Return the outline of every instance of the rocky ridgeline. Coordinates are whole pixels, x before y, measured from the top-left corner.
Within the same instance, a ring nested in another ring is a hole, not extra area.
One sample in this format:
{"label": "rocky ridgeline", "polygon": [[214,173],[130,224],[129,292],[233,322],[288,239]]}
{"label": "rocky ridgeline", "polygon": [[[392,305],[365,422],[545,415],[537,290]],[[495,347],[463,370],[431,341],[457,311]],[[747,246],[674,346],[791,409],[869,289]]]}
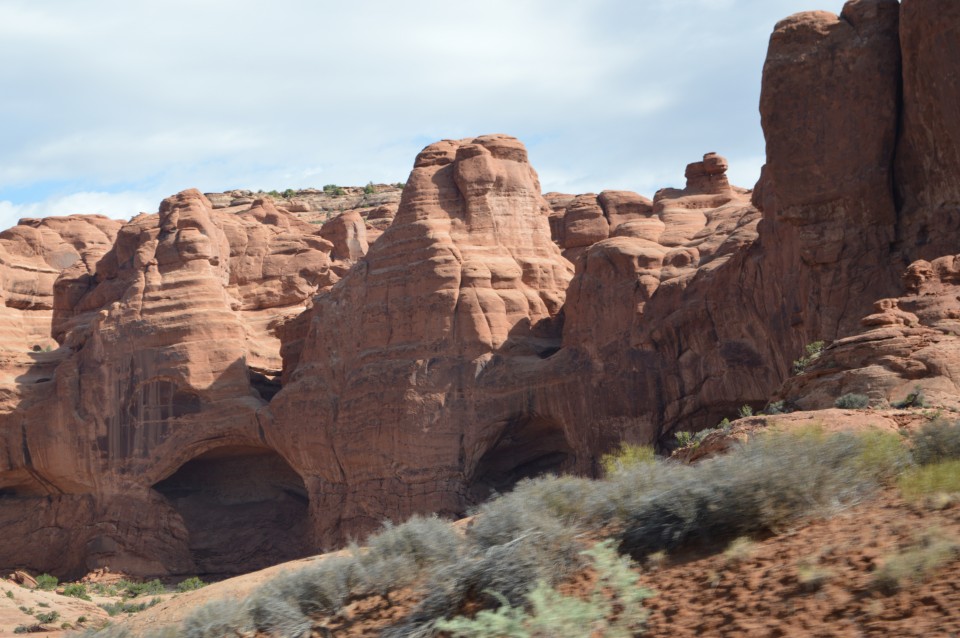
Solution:
{"label": "rocky ridgeline", "polygon": [[322,224],[343,213],[356,213],[366,221],[368,229],[377,235],[387,227],[396,213],[404,184],[369,184],[364,187],[357,187],[330,185],[322,189],[311,188],[298,190],[290,189],[281,192],[269,191],[234,190],[221,193],[204,193],[215,209],[228,209],[235,212],[250,206],[258,199],[271,199],[275,206],[293,214],[297,218],[313,224]]}
{"label": "rocky ridgeline", "polygon": [[[521,142],[504,134],[437,142],[420,151],[402,194],[391,187],[271,194],[183,192],[125,223],[83,216],[28,220],[0,235],[0,357],[0,532],[0,565],[76,575],[100,566],[137,575],[242,572],[337,545],[378,525],[423,511],[457,517],[486,496],[542,472],[596,473],[599,456],[621,441],[667,444],[675,431],[712,427],[746,403],[758,407],[777,396],[798,407],[823,408],[848,391],[893,404],[917,386],[947,407],[956,398],[958,319],[956,249],[960,235],[960,129],[941,109],[960,93],[957,55],[939,43],[960,41],[960,8],[949,0],[852,0],[839,16],[824,12],[798,14],[779,23],[771,38],[760,101],[768,162],[754,191],[729,185],[724,158],[712,152],[687,167],[685,188],[660,190],[652,200],[627,191],[545,196]],[[797,378],[791,369],[807,343],[834,343]]]}

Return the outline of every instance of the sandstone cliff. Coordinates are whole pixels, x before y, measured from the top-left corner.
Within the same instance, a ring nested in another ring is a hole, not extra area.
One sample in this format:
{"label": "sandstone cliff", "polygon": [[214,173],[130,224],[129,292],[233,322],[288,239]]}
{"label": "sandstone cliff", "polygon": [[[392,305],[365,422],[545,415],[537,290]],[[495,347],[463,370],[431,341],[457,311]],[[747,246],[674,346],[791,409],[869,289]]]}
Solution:
{"label": "sandstone cliff", "polygon": [[626,191],[544,196],[521,142],[501,134],[437,143],[419,153],[400,200],[346,211],[320,226],[305,203],[185,192],[165,200],[157,214],[138,216],[121,227],[101,218],[28,221],[0,236],[6,382],[0,412],[0,530],[11,542],[0,546],[0,565],[72,573],[103,565],[142,574],[241,571],[337,544],[388,519],[428,510],[455,516],[496,490],[543,471],[593,473],[600,454],[621,440],[662,444],[674,430],[712,426],[745,403],[761,407],[791,375],[791,363],[811,340],[836,342],[808,373],[785,384],[780,395],[810,407],[827,407],[841,388],[891,400],[919,381],[942,402],[955,395],[953,367],[960,132],[944,106],[956,103],[960,14],[947,0],[850,0],[839,14],[808,12],[780,21],[771,37],[760,102],[768,162],[753,192],[728,184],[725,159],[712,152],[688,167],[686,188],[660,190],[652,200]]}

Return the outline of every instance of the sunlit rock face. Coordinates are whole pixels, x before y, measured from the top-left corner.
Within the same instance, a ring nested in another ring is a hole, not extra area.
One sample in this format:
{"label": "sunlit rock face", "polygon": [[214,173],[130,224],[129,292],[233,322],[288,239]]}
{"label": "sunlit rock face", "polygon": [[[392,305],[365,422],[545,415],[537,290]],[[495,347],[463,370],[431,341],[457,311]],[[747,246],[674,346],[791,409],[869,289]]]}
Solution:
{"label": "sunlit rock face", "polygon": [[[79,255],[74,264],[59,263],[60,277],[48,283],[47,330],[63,344],[51,352],[31,353],[31,365],[12,381],[12,400],[0,416],[0,437],[4,450],[0,467],[0,529],[30,542],[3,546],[0,564],[19,564],[70,575],[101,564],[135,573],[235,572],[307,551],[307,494],[301,479],[278,452],[268,447],[256,413],[279,388],[280,342],[273,325],[304,310],[312,295],[336,281],[329,254],[334,245],[319,235],[319,227],[299,221],[262,199],[236,210],[216,210],[198,191],[185,191],[162,202],[159,214],[143,214],[122,225],[97,218],[77,218],[73,235],[60,231],[65,241],[53,246],[58,259],[70,252],[62,244],[85,231],[85,242],[71,239]],[[286,518],[301,510],[301,520],[284,527],[300,529],[294,542],[272,542],[261,521],[272,519],[276,511],[245,518],[262,499],[238,472],[218,483],[206,480],[203,469],[190,472],[178,483],[169,479],[189,463],[233,467],[219,459],[221,449],[233,450],[234,466],[263,469],[261,478],[282,477],[296,496]],[[248,530],[248,536],[231,541],[243,551],[217,562],[193,544],[222,525]],[[183,492],[213,490],[206,500],[187,499]],[[197,504],[221,517],[196,520]],[[18,226],[7,234],[31,235]],[[177,486],[173,492],[155,489],[157,485]],[[42,543],[30,534],[44,529]],[[247,508],[226,507],[247,502]]]}
{"label": "sunlit rock face", "polygon": [[[323,539],[337,539],[357,530],[368,529],[384,517],[401,518],[417,510],[461,514],[471,501],[524,475],[549,470],[586,470],[587,446],[559,420],[543,416],[529,400],[531,389],[510,377],[542,362],[541,356],[559,347],[558,316],[573,269],[550,238],[546,204],[522,143],[511,137],[493,135],[432,144],[418,155],[394,221],[355,268],[328,293],[316,298],[301,351],[290,355],[296,365],[281,393],[271,402],[272,429],[280,448],[300,449],[295,464],[305,469]],[[499,445],[503,452],[495,462],[485,455]],[[310,424],[302,428],[289,427],[297,419]]]}
{"label": "sunlit rock face", "polygon": [[[241,571],[328,547],[419,511],[455,516],[492,493],[544,472],[596,473],[599,456],[621,440],[665,446],[674,431],[713,426],[745,403],[757,408],[778,396],[812,408],[828,406],[838,388],[893,402],[917,382],[940,401],[956,395],[955,344],[960,136],[944,105],[956,103],[960,15],[947,0],[855,0],[841,14],[801,13],[777,24],[765,63],[760,107],[768,162],[753,192],[729,184],[726,159],[712,152],[687,167],[685,187],[661,189],[651,200],[630,191],[543,195],[522,143],[503,134],[437,142],[419,153],[402,196],[332,217],[309,202],[207,196],[188,190],[164,201],[158,214],[139,216],[121,226],[102,218],[28,221],[0,235],[2,394],[0,398],[0,533],[0,565],[73,575],[104,564],[133,575]],[[812,340],[834,342],[803,376],[789,380],[791,363]]]}

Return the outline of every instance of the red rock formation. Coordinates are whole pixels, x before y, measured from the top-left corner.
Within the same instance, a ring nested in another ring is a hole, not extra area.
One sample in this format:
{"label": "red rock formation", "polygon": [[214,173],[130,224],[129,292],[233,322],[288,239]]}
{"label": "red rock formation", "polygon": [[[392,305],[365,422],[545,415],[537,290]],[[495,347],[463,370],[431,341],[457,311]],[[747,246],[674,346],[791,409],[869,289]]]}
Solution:
{"label": "red rock formation", "polygon": [[956,252],[956,238],[960,231],[960,128],[954,107],[960,99],[960,78],[957,73],[957,61],[960,57],[960,6],[949,0],[904,0],[901,5],[900,38],[903,62],[903,93],[902,124],[896,162],[896,186],[901,205],[898,233],[901,248],[909,262],[918,259],[932,260]]}
{"label": "red rock formation", "polygon": [[574,262],[583,249],[609,236],[610,226],[597,199],[597,195],[591,194],[576,196],[567,206],[563,217],[562,244],[565,256]]}
{"label": "red rock formation", "polygon": [[[550,236],[537,178],[519,141],[505,136],[486,136],[470,140],[439,142],[424,149],[417,158],[394,222],[360,263],[329,293],[316,300],[296,370],[270,407],[278,448],[298,450],[294,464],[310,476],[311,504],[320,521],[321,538],[329,542],[374,526],[383,517],[403,517],[414,511],[464,512],[472,488],[511,479],[511,472],[547,467],[583,469],[590,459],[576,456],[564,427],[485,389],[488,368],[502,368],[514,360],[540,361],[537,354],[555,345],[553,321],[560,309],[571,271]],[[492,468],[483,455],[512,437],[531,446],[513,446]],[[487,414],[476,407],[484,400],[501,403]],[[308,428],[292,428],[287,425],[308,415]],[[523,393],[523,388],[499,388],[499,393]]]}
{"label": "red rock formation", "polygon": [[919,387],[928,401],[942,408],[960,409],[960,304],[960,256],[949,256],[930,261],[917,261],[903,275],[905,295],[876,301],[873,313],[861,319],[863,328],[859,333],[836,340],[802,373],[788,380],[779,391],[779,397],[804,410],[832,408],[837,398],[850,392],[870,396],[873,404],[881,407],[903,401]]}
{"label": "red rock formation", "polygon": [[[333,245],[318,235],[320,230],[259,199],[244,211],[216,210],[198,191],[186,191],[164,201],[158,214],[137,216],[121,228],[112,249],[97,261],[94,274],[64,273],[57,308],[67,308],[53,323],[62,331],[65,347],[38,362],[48,376],[46,393],[26,393],[14,410],[0,416],[0,432],[6,452],[0,470],[0,530],[26,536],[33,529],[47,529],[49,538],[26,555],[22,546],[0,552],[0,562],[68,573],[104,565],[136,573],[242,570],[307,551],[309,536],[306,488],[300,475],[268,444],[256,413],[279,388],[280,345],[272,323],[300,313],[311,295],[336,281],[328,254]],[[243,517],[234,518],[241,502]]]}
{"label": "red rock formation", "polygon": [[341,214],[321,226],[320,234],[333,244],[332,256],[335,260],[354,262],[366,254],[368,247],[365,222],[358,212],[352,211]]}
{"label": "red rock formation", "polygon": [[763,211],[756,242],[737,250],[728,261],[678,287],[664,288],[645,306],[645,325],[632,336],[632,342],[657,353],[660,383],[649,401],[657,407],[663,431],[713,426],[743,403],[763,404],[786,377],[805,344],[819,339],[833,339],[854,330],[875,299],[898,291],[897,275],[904,265],[894,250],[896,217],[892,186],[899,97],[898,3],[894,0],[855,0],[847,3],[840,17],[824,12],[798,14],[779,23],[772,35],[763,78],[761,113],[767,148],[767,164],[752,198]]}
{"label": "red rock formation", "polygon": [[[635,346],[634,332],[648,332],[654,325],[646,319],[644,309],[662,285],[682,287],[703,268],[715,269],[731,255],[754,240],[759,214],[750,203],[750,192],[729,187],[724,173],[714,168],[710,180],[703,179],[705,162],[725,170],[726,161],[711,153],[701,162],[690,164],[687,169],[688,181],[685,190],[663,189],[657,193],[648,217],[635,216],[618,227],[618,236],[592,244],[584,254],[567,298],[564,343],[567,347],[584,350],[605,360]],[[718,257],[722,258],[720,263],[712,263]]]}
{"label": "red rock formation", "polygon": [[649,199],[633,192],[627,191],[614,191],[608,190],[600,193],[598,201],[610,226],[611,234],[615,234],[620,226],[625,223],[650,217],[653,211],[653,204]]}
{"label": "red rock formation", "polygon": [[[69,571],[104,565],[141,573],[244,568],[330,543],[420,510],[455,514],[490,492],[542,471],[592,472],[597,455],[620,439],[652,443],[675,431],[714,425],[744,403],[764,404],[785,378],[805,343],[819,339],[837,341],[823,358],[838,363],[829,382],[891,398],[920,378],[931,393],[952,394],[956,273],[956,225],[958,135],[939,105],[953,103],[958,57],[936,43],[960,29],[960,15],[944,2],[904,1],[902,26],[896,0],[851,0],[840,14],[802,13],[776,25],[764,71],[761,108],[768,163],[753,195],[726,182],[724,159],[712,153],[688,167],[686,189],[662,189],[651,202],[625,192],[543,198],[522,144],[502,135],[435,143],[420,152],[393,220],[364,256],[362,220],[350,212],[318,231],[283,209],[239,195],[217,209],[193,190],[165,201],[158,215],[142,215],[123,226],[109,252],[64,275],[56,287],[54,333],[67,347],[37,356],[27,380],[46,380],[29,392],[18,377],[0,420],[0,532],[16,540],[43,529],[43,543],[0,546],[0,565]],[[816,383],[817,366],[787,389],[814,405],[831,400]],[[27,299],[22,273],[3,281],[10,309]],[[284,388],[268,404],[282,354]],[[915,256],[927,258],[911,267],[905,291],[897,276]],[[556,243],[577,259],[576,276]],[[902,40],[904,93],[900,94]]]}

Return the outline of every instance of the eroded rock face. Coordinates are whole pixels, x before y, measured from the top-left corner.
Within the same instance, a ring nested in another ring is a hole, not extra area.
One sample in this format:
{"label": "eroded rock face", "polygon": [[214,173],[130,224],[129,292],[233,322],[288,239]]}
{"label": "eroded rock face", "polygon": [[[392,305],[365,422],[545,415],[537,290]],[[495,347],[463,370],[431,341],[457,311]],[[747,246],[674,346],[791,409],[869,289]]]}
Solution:
{"label": "eroded rock face", "polygon": [[723,417],[736,415],[737,403],[763,406],[786,376],[806,343],[821,339],[830,340],[855,330],[875,299],[889,296],[899,290],[898,273],[905,267],[894,247],[897,215],[892,187],[898,112],[899,45],[898,4],[895,0],[848,1],[839,17],[825,12],[802,13],[780,22],[771,37],[761,93],[761,115],[767,146],[767,163],[752,198],[763,213],[756,242],[737,250],[726,263],[682,286],[663,288],[645,307],[645,328],[634,333],[633,342],[658,352],[662,383],[654,400],[660,410],[663,432],[713,426]]}
{"label": "eroded rock face", "polygon": [[[953,171],[958,136],[938,105],[950,102],[959,58],[936,42],[955,33],[960,19],[950,5],[904,1],[902,13],[896,0],[853,0],[837,16],[823,12],[799,14],[776,25],[764,71],[761,107],[768,162],[753,193],[728,184],[724,159],[713,152],[688,167],[685,189],[662,189],[651,202],[631,192],[541,196],[536,174],[518,140],[501,135],[437,142],[419,153],[395,215],[389,205],[373,219],[347,213],[319,229],[279,206],[238,193],[214,205],[197,191],[186,191],[123,226],[109,251],[69,267],[55,286],[53,333],[66,347],[37,355],[29,375],[15,377],[0,419],[0,528],[5,538],[26,538],[43,529],[43,556],[33,544],[0,546],[0,566],[67,571],[105,565],[135,573],[193,573],[333,545],[392,519],[429,511],[452,515],[521,478],[547,471],[592,473],[598,456],[618,441],[663,442],[674,431],[712,426],[745,403],[759,408],[772,397],[807,342],[835,342],[808,372],[787,384],[784,397],[827,408],[840,391],[859,391],[889,402],[917,383],[944,402],[955,393],[958,276]],[[8,314],[31,295],[22,273],[3,280]],[[226,546],[216,542],[218,528],[259,530],[259,536],[230,535]],[[899,93],[903,42],[904,94]],[[275,394],[281,358],[283,389]]]}
{"label": "eroded rock face", "polygon": [[[142,214],[121,227],[111,248],[83,273],[68,268],[57,283],[57,317],[51,322],[65,345],[55,352],[38,355],[48,376],[45,391],[25,392],[14,409],[0,416],[4,453],[0,474],[0,528],[13,535],[44,528],[49,538],[26,555],[23,547],[3,551],[0,563],[25,561],[36,568],[71,573],[106,564],[133,573],[235,572],[305,552],[309,533],[306,487],[282,454],[269,447],[256,413],[279,388],[280,346],[273,323],[302,312],[312,294],[336,281],[329,254],[334,246],[319,235],[319,229],[277,209],[269,200],[256,200],[244,211],[217,211],[198,191],[185,191],[164,201],[157,215]],[[281,482],[294,501],[281,512],[258,510],[262,497],[243,481]],[[237,551],[212,558],[202,541],[222,526],[246,531],[229,543]],[[283,530],[299,530],[292,539],[267,530],[272,520],[284,520]],[[237,468],[221,481],[213,481],[208,466]],[[230,452],[231,463],[222,460],[224,450]]]}
{"label": "eroded rock face", "polygon": [[341,214],[321,226],[320,234],[333,244],[332,257],[337,260],[353,263],[366,254],[368,248],[366,223],[359,213],[354,211]]}
{"label": "eroded rock face", "polygon": [[930,261],[914,262],[903,275],[905,295],[876,301],[873,312],[861,320],[862,328],[859,333],[836,340],[801,374],[788,380],[779,391],[780,397],[805,410],[832,408],[837,398],[848,393],[869,395],[872,405],[885,406],[903,401],[919,388],[929,402],[941,407],[960,409],[960,386],[957,381],[960,368],[960,256],[947,256]]}
{"label": "eroded rock face", "polygon": [[[630,217],[619,211],[615,215],[628,218],[617,227],[615,237],[592,243],[582,257],[567,299],[564,344],[572,348],[582,349],[602,358],[619,356],[618,352],[635,346],[634,332],[648,331],[650,326],[643,309],[663,285],[683,287],[694,276],[719,267],[733,254],[756,239],[756,227],[761,214],[751,205],[749,191],[731,187],[725,178],[726,161],[715,154],[708,154],[703,161],[690,164],[687,169],[688,181],[685,190],[665,189],[658,192],[649,209],[641,199]],[[607,209],[626,208],[612,206],[607,195]]]}
{"label": "eroded rock face", "polygon": [[896,191],[902,202],[899,231],[903,251],[909,260],[921,259],[932,260],[956,252],[956,237],[960,231],[960,127],[953,107],[960,98],[960,79],[957,72],[957,61],[960,57],[960,6],[948,0],[905,0],[901,6],[900,30],[903,64],[903,119],[896,163]]}
{"label": "eroded rock face", "polygon": [[[278,447],[301,450],[294,463],[310,474],[311,507],[325,516],[319,533],[328,543],[373,526],[384,517],[403,517],[414,511],[463,512],[477,483],[509,479],[511,474],[541,468],[582,469],[586,460],[563,426],[489,389],[486,368],[511,365],[510,361],[540,361],[538,354],[559,346],[556,321],[573,270],[552,241],[538,181],[521,144],[513,138],[497,135],[431,144],[418,155],[394,221],[359,264],[327,294],[316,299],[296,369],[270,407]],[[484,452],[510,437],[527,442],[541,440],[544,447],[514,445],[511,460],[484,467]],[[295,429],[283,426],[309,414],[309,427]],[[496,391],[517,395],[524,389],[506,387],[497,379]],[[486,414],[478,408],[485,401],[501,404]]]}
{"label": "eroded rock face", "polygon": [[41,349],[57,346],[51,339],[50,326],[55,303],[53,286],[62,272],[66,271],[75,276],[89,276],[100,257],[112,247],[120,222],[100,216],[74,216],[24,219],[16,226],[0,233],[0,293],[3,301],[2,312],[4,329],[0,341],[0,348],[13,351],[29,350],[36,346]]}

